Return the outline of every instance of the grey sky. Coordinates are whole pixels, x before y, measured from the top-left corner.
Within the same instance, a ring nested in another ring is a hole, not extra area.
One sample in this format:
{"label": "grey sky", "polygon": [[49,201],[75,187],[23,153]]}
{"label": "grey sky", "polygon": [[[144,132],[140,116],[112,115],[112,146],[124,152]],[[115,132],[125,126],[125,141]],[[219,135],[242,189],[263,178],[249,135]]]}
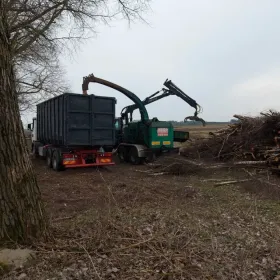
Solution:
{"label": "grey sky", "polygon": [[[154,0],[151,6],[152,10],[145,17],[151,26],[141,23],[132,24],[130,28],[126,22],[113,22],[111,27],[103,26],[98,27],[99,34],[96,38],[88,40],[80,49],[74,59],[62,59],[73,92],[81,93],[82,77],[91,73],[125,87],[135,93],[142,99],[163,87],[163,83],[167,77],[198,102],[203,108],[202,116],[206,121],[215,120],[228,120],[236,113],[253,114],[269,108],[280,109],[280,104],[278,96],[280,85],[280,16],[280,1],[266,0],[201,0],[197,1],[185,0]],[[194,112],[192,108],[177,97],[168,97],[163,100],[147,106],[150,117],[157,117],[162,120],[183,120],[185,116],[190,115]],[[90,84],[89,93],[112,96],[117,97],[117,115],[124,106],[132,103],[126,97],[115,91],[96,84]],[[139,116],[137,111],[135,118]]]}

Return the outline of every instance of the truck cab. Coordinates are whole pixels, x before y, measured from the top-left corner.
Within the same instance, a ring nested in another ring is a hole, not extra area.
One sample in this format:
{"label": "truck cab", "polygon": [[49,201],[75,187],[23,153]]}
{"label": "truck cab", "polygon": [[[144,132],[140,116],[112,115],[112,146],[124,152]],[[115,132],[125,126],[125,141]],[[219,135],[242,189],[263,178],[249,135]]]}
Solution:
{"label": "truck cab", "polygon": [[115,147],[117,147],[122,141],[123,125],[122,120],[119,116],[119,118],[115,118]]}
{"label": "truck cab", "polygon": [[32,145],[31,147],[32,153],[35,153],[35,145],[34,145],[37,140],[37,120],[35,116],[32,120],[32,123],[29,123],[27,127],[28,130],[31,131],[31,145]]}

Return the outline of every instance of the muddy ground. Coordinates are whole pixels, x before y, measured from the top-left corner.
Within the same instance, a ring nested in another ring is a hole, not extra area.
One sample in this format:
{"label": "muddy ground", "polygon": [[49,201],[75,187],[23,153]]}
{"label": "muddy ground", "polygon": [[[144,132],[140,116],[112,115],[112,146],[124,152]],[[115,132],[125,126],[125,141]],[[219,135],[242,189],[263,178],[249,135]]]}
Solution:
{"label": "muddy ground", "polygon": [[[280,247],[279,193],[277,184],[278,178],[274,177],[272,186],[264,186],[258,181],[252,181],[230,185],[214,186],[220,180],[247,178],[249,176],[243,170],[230,168],[216,169],[202,169],[178,172],[177,175],[150,175],[151,166],[134,166],[118,163],[113,167],[98,169],[93,168],[69,170],[57,173],[47,168],[42,160],[33,161],[51,224],[52,240],[34,245],[34,258],[23,267],[5,273],[1,279],[54,279],[178,279],[280,279]],[[187,165],[178,155],[171,155],[160,160],[160,164],[170,165],[174,162]],[[262,174],[269,181],[272,175]]]}

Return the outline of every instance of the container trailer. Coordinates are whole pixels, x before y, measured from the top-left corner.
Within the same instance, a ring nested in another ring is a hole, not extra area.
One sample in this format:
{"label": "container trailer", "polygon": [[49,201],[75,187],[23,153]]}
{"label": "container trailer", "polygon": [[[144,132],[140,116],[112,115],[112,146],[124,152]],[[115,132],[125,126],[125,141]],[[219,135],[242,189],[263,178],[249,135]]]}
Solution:
{"label": "container trailer", "polygon": [[32,153],[36,156],[45,157],[47,166],[57,171],[63,170],[66,168],[70,168],[92,166],[101,166],[114,165],[112,153],[115,142],[115,128],[114,124],[116,99],[111,97],[107,97],[92,95],[84,95],[72,93],[64,93],[41,103],[37,105],[37,116],[33,119],[33,123],[27,126],[32,132]]}

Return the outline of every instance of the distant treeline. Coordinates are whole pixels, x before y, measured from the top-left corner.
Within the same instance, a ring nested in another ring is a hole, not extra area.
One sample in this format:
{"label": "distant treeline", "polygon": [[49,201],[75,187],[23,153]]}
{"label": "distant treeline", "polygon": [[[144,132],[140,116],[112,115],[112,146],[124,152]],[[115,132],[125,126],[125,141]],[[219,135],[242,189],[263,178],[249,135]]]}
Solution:
{"label": "distant treeline", "polygon": [[[194,126],[201,125],[201,122],[194,121],[190,121],[184,122],[180,121],[168,120],[175,126]],[[226,125],[232,123],[236,123],[240,121],[236,119],[231,119],[230,121],[226,122],[210,121],[209,123],[207,120],[206,124],[209,125]],[[134,122],[140,121],[138,120],[134,120]]]}
{"label": "distant treeline", "polygon": [[[171,123],[175,126],[194,126],[201,125],[201,122],[194,121],[182,122],[175,121],[171,121]],[[228,125],[226,124],[237,122],[234,120],[232,120],[228,122],[216,122],[214,121],[206,122],[207,125]]]}

